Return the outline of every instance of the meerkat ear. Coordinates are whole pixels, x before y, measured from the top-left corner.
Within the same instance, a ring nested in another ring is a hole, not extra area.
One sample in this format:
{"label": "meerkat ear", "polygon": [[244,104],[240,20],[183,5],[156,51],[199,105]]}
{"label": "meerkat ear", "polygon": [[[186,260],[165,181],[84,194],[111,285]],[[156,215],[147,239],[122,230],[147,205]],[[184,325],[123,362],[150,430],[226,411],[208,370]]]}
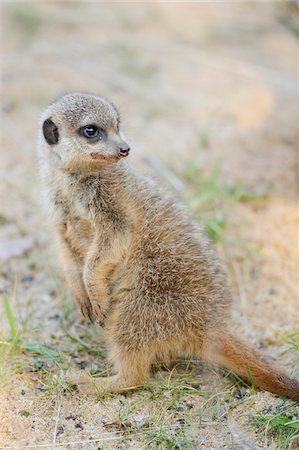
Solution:
{"label": "meerkat ear", "polygon": [[55,123],[50,119],[52,118],[49,118],[44,121],[42,128],[45,139],[49,145],[53,145],[58,143],[59,139],[59,133],[58,128]]}

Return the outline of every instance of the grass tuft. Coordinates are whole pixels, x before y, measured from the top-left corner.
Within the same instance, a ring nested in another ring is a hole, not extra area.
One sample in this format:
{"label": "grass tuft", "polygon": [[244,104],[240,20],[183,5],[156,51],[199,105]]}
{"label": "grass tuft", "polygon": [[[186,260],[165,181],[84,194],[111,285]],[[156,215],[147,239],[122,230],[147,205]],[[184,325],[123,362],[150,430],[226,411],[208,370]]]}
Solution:
{"label": "grass tuft", "polygon": [[[245,186],[238,184],[229,186],[224,183],[221,177],[222,167],[222,160],[216,161],[210,173],[206,174],[201,171],[199,167],[199,158],[203,151],[209,146],[210,134],[214,120],[211,119],[201,130],[196,144],[189,159],[181,171],[175,174],[184,182],[187,189],[186,198],[190,208],[195,214],[196,218],[202,222],[208,235],[216,242],[224,242],[226,239],[224,231],[227,226],[232,208],[237,202],[255,202],[264,204],[267,200],[266,196],[255,193]],[[174,168],[168,167],[164,170],[175,172]]]}
{"label": "grass tuft", "polygon": [[196,448],[188,429],[185,427],[178,427],[175,429],[170,429],[167,427],[160,426],[155,430],[148,432],[146,442],[148,448],[162,449],[177,450],[191,448]]}
{"label": "grass tuft", "polygon": [[15,3],[10,11],[10,16],[17,29],[18,29],[22,32],[25,37],[31,37],[35,35],[39,29],[42,23],[42,19],[33,4],[27,3],[26,5],[19,3],[20,4]]}
{"label": "grass tuft", "polygon": [[297,445],[299,442],[299,422],[298,413],[297,416],[294,410],[294,414],[291,413],[292,409],[283,408],[286,409],[280,413],[276,412],[272,414],[260,414],[255,416],[251,419],[251,423],[256,426],[257,426],[261,434],[263,434],[266,441],[274,438],[280,450],[290,450],[297,439]]}
{"label": "grass tuft", "polygon": [[53,361],[59,362],[61,358],[61,356],[59,352],[48,347],[39,344],[33,343],[25,343],[23,346],[24,349],[34,354],[42,356],[46,359]]}
{"label": "grass tuft", "polygon": [[7,295],[3,294],[3,301],[4,311],[8,320],[10,326],[11,338],[14,342],[18,342],[18,330],[12,308],[11,307],[9,299]]}
{"label": "grass tuft", "polygon": [[283,339],[288,346],[288,348],[296,351],[299,352],[299,330],[297,330],[295,331],[284,336],[283,335]]}

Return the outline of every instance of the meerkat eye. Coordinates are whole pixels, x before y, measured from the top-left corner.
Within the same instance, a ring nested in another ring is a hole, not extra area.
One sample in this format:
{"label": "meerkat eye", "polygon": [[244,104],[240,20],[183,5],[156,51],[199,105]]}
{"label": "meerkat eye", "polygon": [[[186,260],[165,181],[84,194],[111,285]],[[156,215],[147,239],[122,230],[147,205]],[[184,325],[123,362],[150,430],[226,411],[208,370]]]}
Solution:
{"label": "meerkat eye", "polygon": [[83,128],[83,135],[88,138],[92,138],[96,137],[99,133],[99,129],[98,129],[95,127],[88,126]]}
{"label": "meerkat eye", "polygon": [[79,130],[79,133],[86,138],[92,141],[95,141],[102,140],[103,136],[104,136],[104,132],[96,126],[94,125],[88,125],[83,127]]}

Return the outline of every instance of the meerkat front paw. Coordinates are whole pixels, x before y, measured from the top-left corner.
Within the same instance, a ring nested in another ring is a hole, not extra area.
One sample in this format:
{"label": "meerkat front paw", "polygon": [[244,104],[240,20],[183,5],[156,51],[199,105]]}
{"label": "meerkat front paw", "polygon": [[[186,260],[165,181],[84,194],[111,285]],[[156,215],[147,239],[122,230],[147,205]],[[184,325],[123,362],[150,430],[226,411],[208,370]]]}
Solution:
{"label": "meerkat front paw", "polygon": [[105,321],[107,317],[107,312],[97,303],[93,303],[92,306],[93,316],[96,323],[103,327],[105,326]]}
{"label": "meerkat front paw", "polygon": [[95,321],[94,316],[93,309],[90,301],[88,297],[84,297],[83,300],[80,296],[80,298],[77,298],[77,304],[78,302],[82,314],[85,319],[89,319],[92,323],[93,322]]}
{"label": "meerkat front paw", "polygon": [[95,321],[91,305],[81,304],[80,305],[81,312],[84,317],[84,318],[88,319],[93,323]]}

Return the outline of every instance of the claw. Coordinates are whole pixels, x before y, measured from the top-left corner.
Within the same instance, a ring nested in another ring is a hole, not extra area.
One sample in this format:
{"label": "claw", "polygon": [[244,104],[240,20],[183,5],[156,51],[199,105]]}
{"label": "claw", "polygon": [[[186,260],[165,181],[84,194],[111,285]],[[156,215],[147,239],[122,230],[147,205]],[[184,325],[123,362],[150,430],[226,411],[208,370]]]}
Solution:
{"label": "claw", "polygon": [[103,314],[101,318],[100,318],[96,316],[95,321],[96,323],[102,327],[105,327],[105,324],[106,316]]}
{"label": "claw", "polygon": [[87,318],[86,315],[85,311],[82,307],[81,309],[80,307],[81,313],[85,319]]}
{"label": "claw", "polygon": [[85,319],[88,319],[89,317],[89,312],[85,307],[81,307],[80,309],[82,314]]}
{"label": "claw", "polygon": [[88,314],[88,319],[89,319],[91,323],[95,323],[95,319],[94,315],[90,312]]}
{"label": "claw", "polygon": [[105,328],[105,319],[101,320],[97,323],[101,326],[99,327]]}

